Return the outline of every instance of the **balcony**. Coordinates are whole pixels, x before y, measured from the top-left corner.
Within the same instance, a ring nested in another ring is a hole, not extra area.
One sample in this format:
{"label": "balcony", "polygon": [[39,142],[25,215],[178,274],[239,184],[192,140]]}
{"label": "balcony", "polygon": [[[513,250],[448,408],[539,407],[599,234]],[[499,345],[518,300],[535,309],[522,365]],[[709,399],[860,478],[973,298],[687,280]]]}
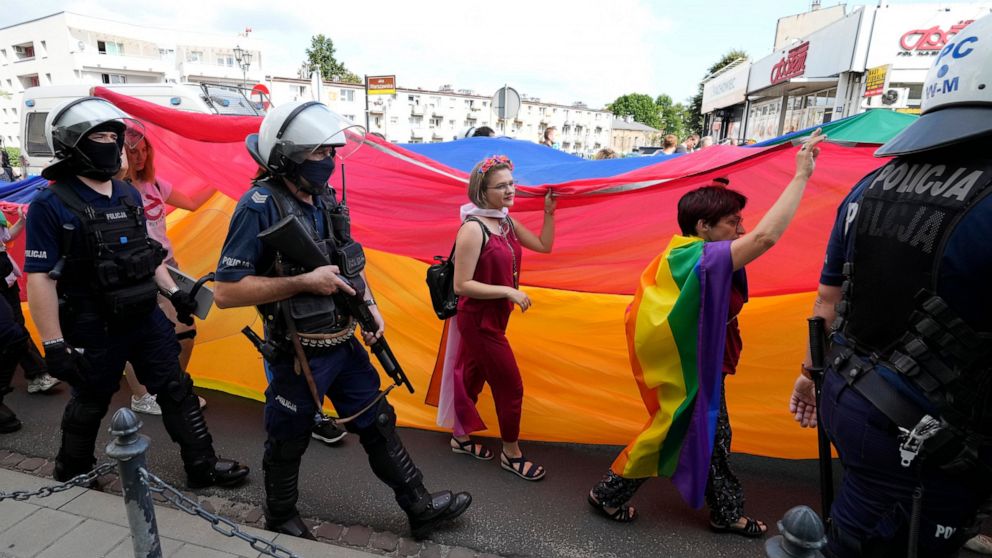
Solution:
{"label": "balcony", "polygon": [[411,116],[424,116],[425,112],[424,107],[416,105],[412,105],[414,106],[411,106]]}
{"label": "balcony", "polygon": [[[187,81],[212,80],[217,80],[241,83],[245,76],[240,67],[212,64],[195,61],[184,61],[179,64],[179,73],[183,80]],[[261,69],[254,65],[248,69],[246,78],[249,83],[263,81],[264,73]]]}
{"label": "balcony", "polygon": [[118,72],[122,71],[151,73],[156,74],[164,74],[172,70],[170,63],[158,56],[118,55],[112,55],[102,54],[94,50],[88,50],[76,53],[75,58],[76,64],[86,69],[97,70],[104,72]]}

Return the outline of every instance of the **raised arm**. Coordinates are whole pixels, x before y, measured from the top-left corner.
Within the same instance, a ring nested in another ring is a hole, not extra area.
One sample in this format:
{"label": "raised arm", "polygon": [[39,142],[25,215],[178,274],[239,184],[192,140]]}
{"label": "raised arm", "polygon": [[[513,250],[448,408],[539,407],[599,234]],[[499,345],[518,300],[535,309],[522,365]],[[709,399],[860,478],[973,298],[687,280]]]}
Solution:
{"label": "raised arm", "polygon": [[555,226],[554,215],[556,208],[557,202],[551,189],[549,188],[545,196],[544,219],[541,233],[539,237],[535,235],[528,229],[524,226],[511,218],[515,233],[520,241],[521,245],[533,251],[541,253],[551,253],[555,234]]}
{"label": "raised arm", "polygon": [[740,269],[766,252],[779,240],[794,216],[801,200],[808,180],[812,174],[815,167],[815,161],[819,153],[818,144],[826,138],[818,128],[796,154],[796,168],[795,175],[772,206],[752,231],[733,241],[731,245],[731,252],[734,269]]}

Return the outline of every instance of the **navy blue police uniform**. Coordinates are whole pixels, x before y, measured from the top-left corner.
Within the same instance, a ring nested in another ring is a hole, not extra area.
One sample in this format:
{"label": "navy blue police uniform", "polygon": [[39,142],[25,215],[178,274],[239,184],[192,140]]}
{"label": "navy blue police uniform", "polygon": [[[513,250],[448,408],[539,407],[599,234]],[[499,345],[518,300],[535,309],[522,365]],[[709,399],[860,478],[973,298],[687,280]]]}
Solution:
{"label": "navy blue police uniform", "polygon": [[[976,512],[992,493],[992,458],[987,441],[992,431],[985,409],[992,375],[986,358],[974,358],[992,344],[992,289],[987,288],[992,264],[992,159],[976,143],[898,158],[861,180],[842,203],[830,237],[820,283],[842,288],[843,300],[839,306],[820,404],[821,419],[844,464],[844,480],[831,511],[830,555],[835,556],[906,556],[915,493],[920,512],[918,536],[920,556],[951,556],[976,531]],[[944,418],[945,426],[919,448],[907,441],[907,435],[926,416]]]}
{"label": "navy blue police uniform", "polygon": [[[267,274],[274,261],[274,255],[258,238],[258,234],[279,221],[280,217],[272,192],[268,186],[260,185],[249,190],[239,201],[231,220],[230,227],[215,274],[216,280],[222,282],[236,282],[247,276]],[[318,394],[327,396],[341,416],[350,416],[369,404],[377,396],[380,386],[379,376],[372,366],[367,352],[352,333],[344,333],[348,338],[331,350],[307,355]],[[275,441],[309,437],[318,409],[304,377],[295,372],[292,348],[284,346],[268,363],[271,376],[266,393],[264,420],[266,430]],[[315,231],[324,231],[326,226],[326,200],[319,196],[313,196],[314,205],[298,203],[298,210],[304,213]],[[375,417],[375,409],[369,409],[347,425],[353,431],[370,426]],[[266,339],[272,340],[271,320],[266,319]]]}
{"label": "navy blue police uniform", "polygon": [[0,433],[14,432],[20,428],[21,424],[14,413],[3,403],[5,395],[11,391],[10,385],[16,368],[27,352],[27,345],[28,333],[22,324],[18,321],[14,311],[4,297],[0,297]]}
{"label": "navy blue police uniform", "polygon": [[[213,451],[212,440],[192,389],[192,380],[179,366],[180,347],[173,325],[157,305],[158,288],[153,275],[164,254],[161,246],[147,235],[141,196],[133,186],[114,179],[109,197],[91,189],[74,176],[64,176],[39,194],[31,204],[25,249],[26,273],[47,273],[61,266],[56,288],[59,298],[59,322],[74,365],[68,369],[49,365],[52,374],[71,384],[72,394],[62,419],[62,442],[56,461],[55,477],[61,481],[90,470],[95,463],[94,450],[99,426],[119,385],[126,361],[132,364],[137,379],[158,399],[167,433],[179,444],[190,488],[238,483],[247,475],[247,469],[230,460],[219,460]],[[46,357],[57,346],[46,344]],[[68,232],[64,223],[75,228]]]}

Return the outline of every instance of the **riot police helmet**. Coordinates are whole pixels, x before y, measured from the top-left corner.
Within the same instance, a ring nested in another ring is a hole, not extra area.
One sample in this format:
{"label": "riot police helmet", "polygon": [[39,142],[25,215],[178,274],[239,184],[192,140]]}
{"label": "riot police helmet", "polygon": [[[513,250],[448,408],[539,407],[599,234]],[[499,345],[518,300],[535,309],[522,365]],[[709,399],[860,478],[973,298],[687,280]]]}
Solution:
{"label": "riot police helmet", "polygon": [[249,135],[246,139],[246,147],[256,161],[270,173],[292,179],[299,165],[306,161],[311,154],[321,148],[332,147],[337,159],[345,158],[361,145],[364,135],[364,128],[330,110],[326,105],[313,101],[283,104],[268,112],[262,122],[258,133]]}
{"label": "riot police helmet", "polygon": [[[57,178],[65,171],[85,175],[92,173],[102,177],[110,170],[92,159],[84,143],[90,135],[96,132],[106,131],[115,133],[118,156],[126,142],[134,145],[144,136],[144,126],[105,99],[94,97],[82,97],[63,102],[51,110],[46,117],[44,133],[47,143],[55,157],[56,161],[43,170],[42,175],[47,178]],[[116,169],[108,174],[117,173]]]}
{"label": "riot police helmet", "polygon": [[920,118],[877,150],[875,156],[889,156],[906,155],[950,146],[992,133],[992,15],[986,15],[972,23],[950,38],[936,58],[924,83]]}

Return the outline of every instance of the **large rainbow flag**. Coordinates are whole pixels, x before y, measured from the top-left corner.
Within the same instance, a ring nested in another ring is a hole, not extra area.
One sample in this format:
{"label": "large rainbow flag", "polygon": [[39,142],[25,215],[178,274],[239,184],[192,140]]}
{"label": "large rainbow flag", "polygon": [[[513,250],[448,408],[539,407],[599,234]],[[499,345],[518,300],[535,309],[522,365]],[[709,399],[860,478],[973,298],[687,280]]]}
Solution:
{"label": "large rainbow flag", "polygon": [[[647,414],[631,372],[623,321],[644,268],[664,249],[676,229],[676,201],[686,192],[722,175],[750,199],[743,216],[754,223],[769,209],[793,174],[796,148],[788,144],[757,148],[718,146],[679,157],[572,162],[546,147],[507,139],[480,138],[453,143],[458,150],[475,146],[475,155],[464,154],[463,161],[504,151],[514,158],[522,182],[512,215],[533,230],[543,221],[543,195],[549,187],[559,196],[554,253],[528,255],[521,271],[522,286],[535,304],[526,314],[512,317],[507,334],[520,367],[525,387],[522,439],[625,445],[642,430]],[[370,282],[387,323],[387,337],[418,393],[393,392],[389,397],[402,426],[435,429],[436,409],[423,402],[434,366],[443,324],[433,313],[423,276],[434,254],[448,254],[460,222],[458,209],[466,200],[467,172],[455,165],[368,136],[364,146],[346,160],[353,233],[367,250]],[[798,428],[786,408],[806,342],[806,317],[811,309],[826,242],[841,200],[861,177],[887,162],[871,156],[878,145],[825,145],[794,222],[773,250],[749,266],[750,300],[740,317],[745,352],[727,394],[728,411],[734,418],[734,451],[786,458],[816,457],[816,431]],[[261,118],[184,113],[99,88],[95,91],[143,123],[154,146],[157,173],[197,209],[173,209],[168,216],[168,233],[182,268],[198,277],[214,269],[236,201],[248,187],[257,166],[244,148],[244,136],[257,131]],[[260,358],[239,332],[246,325],[261,326],[253,308],[213,309],[207,320],[199,322],[195,349],[189,370],[197,385],[261,400],[267,383]],[[0,188],[0,207],[12,223],[37,190],[33,183]],[[478,408],[487,424],[497,423],[490,396],[484,391]],[[7,244],[16,260],[22,257],[23,241]],[[535,151],[533,164],[513,149]],[[549,164],[537,165],[543,150]],[[261,416],[244,418],[261,426]],[[340,172],[331,179],[340,188]]]}
{"label": "large rainbow flag", "polygon": [[734,274],[729,241],[705,242],[700,238],[675,235],[661,255],[655,258],[641,275],[640,284],[625,318],[627,341],[631,367],[650,418],[642,431],[621,453],[612,465],[613,472],[628,478],[670,476],[686,502],[697,508],[702,507],[720,404],[721,380],[731,281]]}

